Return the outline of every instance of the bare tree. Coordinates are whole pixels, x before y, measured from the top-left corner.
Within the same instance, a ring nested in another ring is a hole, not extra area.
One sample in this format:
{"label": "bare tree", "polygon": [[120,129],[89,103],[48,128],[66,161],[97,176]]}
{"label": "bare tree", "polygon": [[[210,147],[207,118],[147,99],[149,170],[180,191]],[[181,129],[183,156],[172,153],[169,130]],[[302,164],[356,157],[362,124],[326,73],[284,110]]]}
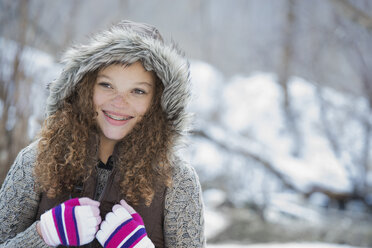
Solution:
{"label": "bare tree", "polygon": [[331,0],[331,1],[337,9],[339,14],[341,14],[344,18],[348,19],[358,25],[365,28],[371,32],[372,32],[372,16],[368,13],[362,10],[355,6],[347,0]]}
{"label": "bare tree", "polygon": [[[29,91],[29,85],[24,83],[25,76],[21,65],[22,61],[21,58],[26,44],[28,21],[28,6],[29,2],[26,0],[21,0],[17,7],[17,14],[19,15],[18,22],[17,46],[11,70],[12,72],[10,81],[4,80],[4,77],[1,77],[0,90],[0,99],[3,104],[3,109],[0,121],[0,134],[2,138],[0,144],[0,149],[1,153],[0,160],[1,167],[0,176],[0,182],[1,184],[12,162],[20,149],[28,143],[27,136],[28,119],[29,113],[26,106],[17,106],[19,102],[23,101],[24,93]],[[6,59],[3,57],[2,62]]]}
{"label": "bare tree", "polygon": [[295,12],[295,0],[287,0],[287,13],[285,16],[285,21],[283,27],[284,30],[282,38],[283,42],[282,47],[282,54],[278,71],[278,82],[281,87],[282,91],[283,97],[282,107],[288,129],[291,134],[293,142],[292,145],[292,154],[297,157],[301,155],[301,149],[303,142],[299,127],[298,127],[296,115],[293,108],[289,91],[289,82],[292,71],[291,70],[291,65],[295,56],[294,52],[295,32],[296,17]]}
{"label": "bare tree", "polygon": [[[12,73],[10,79],[5,78],[5,72],[0,70],[0,101],[3,103],[2,116],[0,116],[0,134],[2,138],[0,140],[0,185],[19,151],[31,141],[28,135],[28,122],[33,111],[29,103],[33,100],[30,95],[32,84],[39,83],[39,78],[32,78],[38,75],[26,75],[24,66],[28,66],[23,59],[26,47],[33,47],[39,45],[60,50],[59,46],[66,46],[74,37],[74,24],[81,8],[79,1],[67,2],[65,6],[68,12],[69,17],[68,21],[64,22],[64,27],[59,31],[64,31],[62,37],[63,42],[57,42],[53,39],[52,30],[46,30],[44,23],[37,11],[41,9],[47,9],[52,3],[34,3],[33,6],[29,0],[22,0],[20,1],[7,1],[3,2],[4,6],[12,7],[13,11],[10,18],[0,18],[2,26],[10,26],[13,33],[7,33],[7,38],[12,38],[15,42],[16,52],[9,62],[9,56],[0,53],[0,63],[5,64],[12,63],[11,69]],[[46,19],[53,23],[57,18],[52,12],[50,15],[46,15]],[[2,36],[6,34],[1,33]],[[0,68],[7,68],[5,66]]]}

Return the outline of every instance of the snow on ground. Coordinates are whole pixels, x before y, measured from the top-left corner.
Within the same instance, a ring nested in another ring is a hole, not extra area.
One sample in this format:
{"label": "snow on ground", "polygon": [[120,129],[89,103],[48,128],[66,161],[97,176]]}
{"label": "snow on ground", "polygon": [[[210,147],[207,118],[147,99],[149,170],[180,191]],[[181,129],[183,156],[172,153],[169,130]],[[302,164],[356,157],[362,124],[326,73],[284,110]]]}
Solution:
{"label": "snow on ground", "polygon": [[205,233],[207,240],[217,235],[226,228],[230,225],[229,218],[226,214],[222,212],[217,210],[218,206],[222,204],[226,200],[226,196],[224,192],[220,190],[214,189],[210,189],[203,192],[203,198],[206,205],[204,212],[205,222]]}
{"label": "snow on ground", "polygon": [[227,216],[219,212],[206,208],[204,213],[205,221],[205,235],[207,239],[208,241],[208,239],[213,237],[225,229],[228,225],[228,220]]}
{"label": "snow on ground", "polygon": [[355,248],[354,246],[342,245],[333,244],[319,243],[286,243],[282,244],[259,244],[249,245],[229,244],[210,244],[206,246],[209,248]]}

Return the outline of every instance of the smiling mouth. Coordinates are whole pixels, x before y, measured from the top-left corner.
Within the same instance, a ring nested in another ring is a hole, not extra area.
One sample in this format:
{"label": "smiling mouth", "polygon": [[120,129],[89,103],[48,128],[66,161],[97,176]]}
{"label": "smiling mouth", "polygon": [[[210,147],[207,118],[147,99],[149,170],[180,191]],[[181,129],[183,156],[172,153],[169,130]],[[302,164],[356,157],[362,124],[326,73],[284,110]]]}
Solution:
{"label": "smiling mouth", "polygon": [[102,110],[102,111],[104,114],[106,116],[114,120],[119,121],[124,121],[134,118],[133,116],[121,116],[110,114],[105,111]]}

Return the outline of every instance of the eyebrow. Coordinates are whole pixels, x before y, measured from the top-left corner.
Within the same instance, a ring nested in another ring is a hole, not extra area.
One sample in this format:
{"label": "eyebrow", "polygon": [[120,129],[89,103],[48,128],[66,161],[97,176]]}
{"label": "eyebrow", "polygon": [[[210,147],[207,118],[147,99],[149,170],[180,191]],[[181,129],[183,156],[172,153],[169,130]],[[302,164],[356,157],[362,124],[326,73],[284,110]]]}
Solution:
{"label": "eyebrow", "polygon": [[110,77],[103,74],[98,74],[97,77],[97,79],[101,77],[107,78],[107,79],[111,80],[111,78]]}
{"label": "eyebrow", "polygon": [[[146,81],[138,81],[140,82],[135,82],[136,84],[145,85],[150,86],[148,87],[153,87],[154,84],[152,83],[150,83]],[[97,77],[97,79],[102,77],[107,79],[112,80],[110,77],[104,74],[98,74]]]}
{"label": "eyebrow", "polygon": [[153,84],[145,81],[143,82],[135,82],[138,84],[142,85],[146,85],[150,87],[153,87]]}

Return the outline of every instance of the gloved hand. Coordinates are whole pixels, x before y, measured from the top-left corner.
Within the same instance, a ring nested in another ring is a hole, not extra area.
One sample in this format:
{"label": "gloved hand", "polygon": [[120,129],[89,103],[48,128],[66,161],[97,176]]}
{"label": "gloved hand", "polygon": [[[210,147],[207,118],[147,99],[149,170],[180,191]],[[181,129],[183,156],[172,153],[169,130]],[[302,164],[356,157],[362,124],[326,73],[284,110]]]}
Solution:
{"label": "gloved hand", "polygon": [[113,206],[113,211],[107,214],[104,221],[102,223],[99,230],[96,235],[97,239],[103,247],[108,248],[124,247],[147,248],[151,248],[155,247],[147,235],[142,218],[136,211],[123,200],[121,200],[120,203]]}
{"label": "gloved hand", "polygon": [[98,227],[101,222],[100,212],[99,208],[100,203],[89,198],[83,197],[85,198],[75,198],[68,200],[52,209],[49,210],[40,216],[40,229],[43,240],[50,246],[57,246],[61,244],[67,246],[77,246],[86,244],[91,242],[95,237],[96,232],[98,231]]}

